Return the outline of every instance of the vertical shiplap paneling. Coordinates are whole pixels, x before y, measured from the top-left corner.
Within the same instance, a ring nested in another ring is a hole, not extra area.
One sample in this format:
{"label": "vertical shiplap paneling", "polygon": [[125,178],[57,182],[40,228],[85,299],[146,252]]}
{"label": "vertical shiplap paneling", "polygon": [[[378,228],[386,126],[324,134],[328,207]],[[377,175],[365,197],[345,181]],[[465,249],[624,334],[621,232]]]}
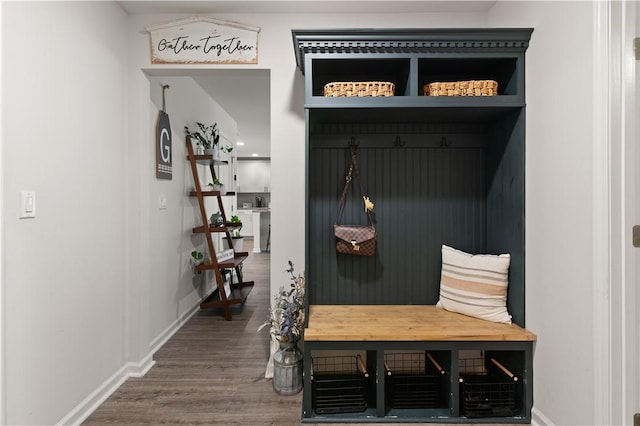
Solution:
{"label": "vertical shiplap paneling", "polygon": [[[309,281],[311,304],[435,304],[438,298],[441,255],[440,248],[443,243],[476,252],[483,251],[486,245],[485,210],[485,151],[480,148],[375,148],[360,147],[359,152],[359,164],[366,192],[375,204],[375,215],[378,238],[377,252],[374,257],[349,256],[336,253],[332,229],[349,159],[345,141],[344,148],[315,148],[310,151],[309,200],[310,233],[308,243],[310,268]],[[343,224],[367,224],[358,184],[351,187],[343,218]]]}
{"label": "vertical shiplap paneling", "polygon": [[525,208],[525,147],[522,141],[524,137],[524,112],[516,112],[495,123],[490,132],[491,143],[487,151],[487,224],[487,251],[493,253],[509,253],[511,257],[507,306],[514,322],[523,327],[525,326],[525,252],[525,234],[524,230]]}

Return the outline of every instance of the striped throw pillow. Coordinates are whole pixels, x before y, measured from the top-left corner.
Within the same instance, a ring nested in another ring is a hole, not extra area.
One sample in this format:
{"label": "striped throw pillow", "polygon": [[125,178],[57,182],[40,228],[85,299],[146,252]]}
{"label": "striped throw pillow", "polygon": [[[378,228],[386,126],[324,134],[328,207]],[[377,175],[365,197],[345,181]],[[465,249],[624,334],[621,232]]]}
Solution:
{"label": "striped throw pillow", "polygon": [[440,297],[437,306],[446,310],[463,314],[494,322],[511,324],[511,317],[507,311],[506,305],[508,282],[508,271],[510,263],[510,254],[492,255],[484,254],[474,255],[443,245],[442,250],[442,266],[440,288]]}

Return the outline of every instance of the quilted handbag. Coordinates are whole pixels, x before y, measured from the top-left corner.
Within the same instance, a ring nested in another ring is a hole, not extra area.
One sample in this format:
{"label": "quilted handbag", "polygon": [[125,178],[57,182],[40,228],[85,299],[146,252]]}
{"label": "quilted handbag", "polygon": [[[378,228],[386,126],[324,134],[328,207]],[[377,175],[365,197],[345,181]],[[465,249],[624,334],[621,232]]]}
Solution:
{"label": "quilted handbag", "polygon": [[[357,145],[351,145],[351,164],[346,178],[344,187],[340,201],[336,221],[334,225],[334,232],[336,240],[336,252],[350,255],[371,256],[375,254],[377,236],[370,212],[374,205],[369,203],[371,207],[369,208],[367,203],[368,199],[365,195],[357,165]],[[360,184],[360,188],[363,200],[365,200],[365,211],[368,217],[369,225],[344,225],[339,223],[343,212],[349,187],[354,173]]]}

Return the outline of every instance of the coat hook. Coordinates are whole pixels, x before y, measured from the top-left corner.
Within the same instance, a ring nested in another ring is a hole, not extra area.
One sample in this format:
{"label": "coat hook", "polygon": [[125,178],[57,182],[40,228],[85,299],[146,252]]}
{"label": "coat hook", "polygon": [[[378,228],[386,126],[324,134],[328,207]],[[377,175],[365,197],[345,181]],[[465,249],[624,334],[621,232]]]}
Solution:
{"label": "coat hook", "polygon": [[356,139],[355,137],[351,137],[351,138],[348,144],[349,147],[358,147],[359,143]]}
{"label": "coat hook", "polygon": [[451,142],[448,140],[446,136],[442,136],[440,142],[440,147],[449,147],[451,146]]}
{"label": "coat hook", "polygon": [[403,142],[400,136],[396,136],[396,138],[394,142],[394,146],[397,147],[404,147],[406,143],[404,140]]}

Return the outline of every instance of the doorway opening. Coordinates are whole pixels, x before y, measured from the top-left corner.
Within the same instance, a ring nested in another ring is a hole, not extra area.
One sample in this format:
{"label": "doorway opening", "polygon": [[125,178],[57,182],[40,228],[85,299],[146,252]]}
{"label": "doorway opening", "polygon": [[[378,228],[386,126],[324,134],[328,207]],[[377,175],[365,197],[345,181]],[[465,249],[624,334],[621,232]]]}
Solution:
{"label": "doorway opening", "polygon": [[[166,310],[152,308],[176,304],[180,316],[188,315],[195,303],[208,297],[216,291],[216,279],[204,279],[205,274],[194,274],[190,254],[195,250],[207,255],[203,235],[189,232],[193,227],[202,224],[202,219],[197,202],[189,194],[195,185],[186,155],[184,126],[195,131],[195,121],[210,125],[217,123],[220,133],[219,146],[232,148],[226,165],[215,165],[215,175],[224,185],[224,194],[220,197],[227,220],[240,215],[240,209],[251,214],[246,218],[241,218],[242,226],[240,231],[246,244],[240,251],[256,255],[265,252],[269,235],[270,211],[266,200],[270,200],[271,179],[263,185],[268,191],[261,195],[266,207],[256,213],[242,209],[242,189],[239,184],[243,179],[238,170],[238,158],[252,157],[254,152],[261,161],[270,161],[271,143],[270,89],[271,70],[264,69],[143,69],[149,81],[150,98],[149,113],[151,128],[155,127],[158,114],[164,103],[162,96],[164,92],[172,132],[173,180],[149,178],[147,211],[149,222],[148,245],[162,262],[149,268],[150,282],[161,283],[151,292],[150,335],[159,336],[151,346],[160,346],[166,334],[163,327],[172,320]],[[205,212],[209,216],[221,210],[215,197],[205,197]],[[214,241],[216,254],[228,247],[223,233],[217,232]],[[213,181],[207,167],[199,177],[201,188]],[[149,159],[154,156],[155,147],[151,143],[144,149]],[[269,277],[270,261],[260,263]],[[245,281],[253,281],[253,276],[244,271]],[[178,227],[180,232],[156,232],[160,230],[171,230]],[[251,256],[246,260],[253,261]]]}

